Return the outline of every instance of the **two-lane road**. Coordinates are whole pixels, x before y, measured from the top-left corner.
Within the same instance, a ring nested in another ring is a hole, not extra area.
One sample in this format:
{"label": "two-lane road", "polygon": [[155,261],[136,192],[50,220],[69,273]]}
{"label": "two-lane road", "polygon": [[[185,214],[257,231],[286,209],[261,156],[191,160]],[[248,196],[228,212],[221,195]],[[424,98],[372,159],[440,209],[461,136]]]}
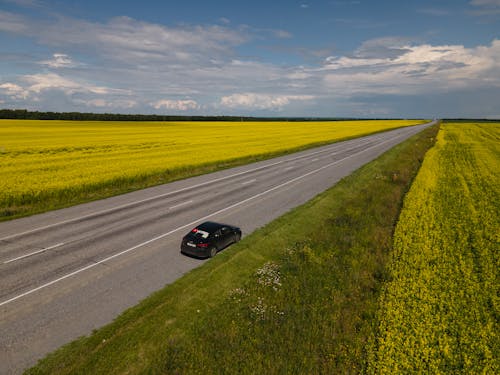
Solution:
{"label": "two-lane road", "polygon": [[205,220],[221,221],[241,227],[245,235],[313,197],[356,169],[431,124],[409,127],[321,147],[286,156],[155,187],[103,200],[0,224],[0,373],[18,373],[44,355],[67,342],[109,322],[125,309],[204,262],[181,255],[179,251],[180,238],[192,227]]}

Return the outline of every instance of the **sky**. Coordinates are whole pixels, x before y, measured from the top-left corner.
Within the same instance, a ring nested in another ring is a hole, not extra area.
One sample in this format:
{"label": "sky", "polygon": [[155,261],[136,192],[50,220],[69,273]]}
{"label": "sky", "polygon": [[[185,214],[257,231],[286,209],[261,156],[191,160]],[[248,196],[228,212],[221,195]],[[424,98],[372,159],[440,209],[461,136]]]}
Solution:
{"label": "sky", "polygon": [[266,0],[157,1],[105,0],[0,0],[0,108],[64,112],[131,113],[173,115],[217,115],[290,117],[433,118],[500,118],[500,0],[326,0],[322,1]]}

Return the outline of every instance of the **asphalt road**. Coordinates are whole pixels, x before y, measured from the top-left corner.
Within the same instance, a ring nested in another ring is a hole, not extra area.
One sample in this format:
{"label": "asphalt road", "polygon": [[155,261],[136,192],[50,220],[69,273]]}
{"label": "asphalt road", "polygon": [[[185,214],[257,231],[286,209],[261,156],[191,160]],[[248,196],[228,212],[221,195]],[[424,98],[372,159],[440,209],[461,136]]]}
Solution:
{"label": "asphalt road", "polygon": [[405,128],[317,148],[278,158],[171,183],[107,199],[0,224],[0,374],[19,373],[54,349],[111,321],[123,311],[205,261],[184,256],[179,251],[180,239],[195,225],[206,220],[221,221],[241,227],[244,236],[325,190],[356,169],[430,124]]}

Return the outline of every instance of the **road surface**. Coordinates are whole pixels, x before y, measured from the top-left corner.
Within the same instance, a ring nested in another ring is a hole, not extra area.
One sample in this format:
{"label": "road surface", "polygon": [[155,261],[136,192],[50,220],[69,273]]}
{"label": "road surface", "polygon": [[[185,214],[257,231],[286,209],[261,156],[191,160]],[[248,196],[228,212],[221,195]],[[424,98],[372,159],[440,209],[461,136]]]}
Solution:
{"label": "road surface", "polygon": [[312,149],[294,154],[163,185],[115,197],[0,224],[0,374],[20,373],[49,352],[72,340],[108,323],[123,311],[207,260],[192,259],[179,253],[181,237],[197,224],[206,220],[220,221],[241,227],[244,236],[325,190],[353,171],[431,124],[409,127]]}

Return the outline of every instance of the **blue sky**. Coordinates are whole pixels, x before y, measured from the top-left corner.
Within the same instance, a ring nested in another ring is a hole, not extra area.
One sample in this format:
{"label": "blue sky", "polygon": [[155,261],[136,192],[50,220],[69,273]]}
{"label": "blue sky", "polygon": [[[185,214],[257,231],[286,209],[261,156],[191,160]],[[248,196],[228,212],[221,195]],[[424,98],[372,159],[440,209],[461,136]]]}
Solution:
{"label": "blue sky", "polygon": [[0,108],[26,108],[31,110],[202,115],[301,116],[322,117],[465,117],[500,118],[500,0],[412,1],[333,0],[315,1],[193,1],[103,1],[0,0]]}

